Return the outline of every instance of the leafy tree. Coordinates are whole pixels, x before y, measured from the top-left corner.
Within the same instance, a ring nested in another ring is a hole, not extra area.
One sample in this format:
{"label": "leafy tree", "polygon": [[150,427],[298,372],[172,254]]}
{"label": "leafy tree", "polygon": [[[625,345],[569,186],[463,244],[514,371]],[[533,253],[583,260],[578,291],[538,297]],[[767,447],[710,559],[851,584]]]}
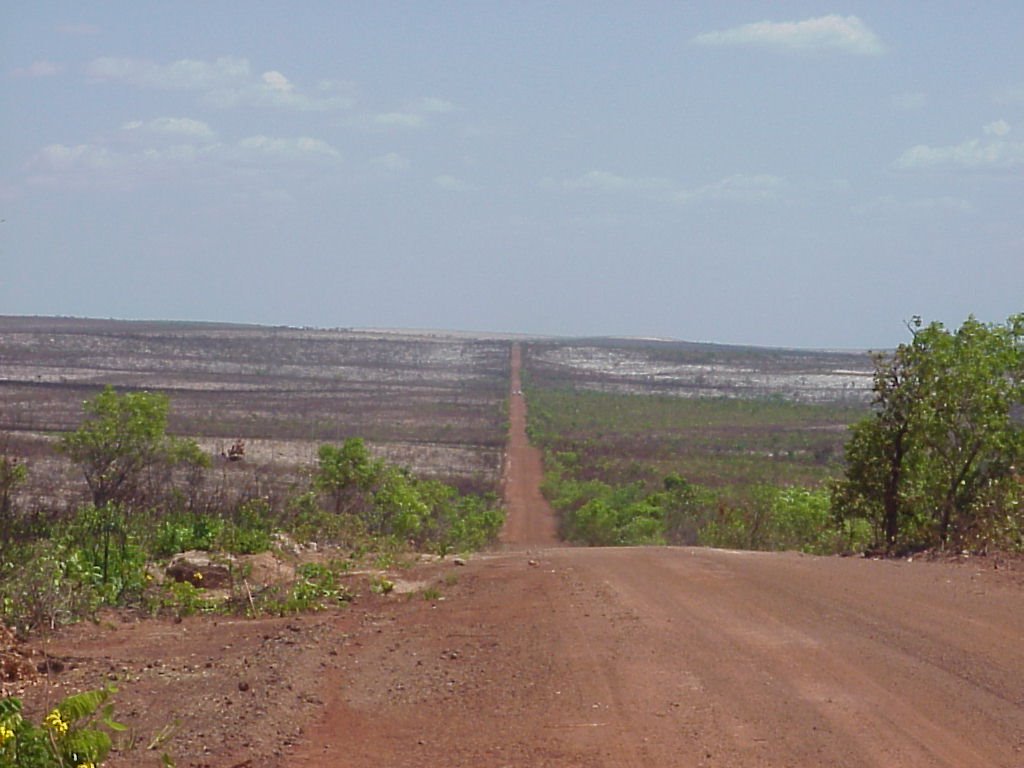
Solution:
{"label": "leafy tree", "polygon": [[847,516],[869,518],[875,527],[877,537],[890,549],[896,545],[898,536],[912,510],[904,501],[910,463],[916,455],[914,445],[917,438],[916,426],[924,405],[921,396],[924,389],[919,371],[921,350],[918,346],[903,344],[891,357],[881,354],[875,356],[873,415],[853,425],[851,437],[846,448],[847,469],[845,482],[839,488],[838,499]]}
{"label": "leafy tree", "polygon": [[5,451],[0,457],[0,554],[2,554],[5,546],[10,540],[14,526],[14,515],[15,511],[14,492],[27,480],[27,471],[24,463],[19,462],[18,457],[8,455]]}
{"label": "leafy tree", "polygon": [[664,513],[665,535],[667,541],[673,544],[694,545],[698,543],[700,530],[708,523],[715,511],[716,501],[713,494],[706,488],[688,481],[676,473],[671,473],[663,479],[664,491],[659,500]]}
{"label": "leafy tree", "polygon": [[1010,419],[1011,408],[1024,399],[1024,381],[1020,362],[1024,346],[1024,315],[1020,315],[1015,329],[1012,321],[1006,326],[987,326],[970,317],[956,333],[947,333],[938,323],[918,332],[915,338],[928,352],[923,361],[924,403],[921,425],[921,438],[927,457],[924,493],[930,504],[939,541],[946,544],[953,523],[967,521],[980,494],[987,485],[1007,475],[1021,454],[1021,428]]}
{"label": "leafy tree", "polygon": [[407,472],[395,467],[388,467],[383,474],[381,481],[373,496],[374,504],[374,513],[368,522],[372,533],[396,536],[403,540],[414,539],[420,531],[423,521],[430,514],[430,509],[419,492],[416,479]]}
{"label": "leafy tree", "polygon": [[384,462],[373,458],[362,438],[348,438],[340,447],[328,444],[321,445],[318,451],[318,466],[314,476],[314,487],[329,498],[335,514],[360,512],[359,507],[365,504],[368,494],[377,482],[384,468]]}
{"label": "leafy tree", "polygon": [[93,498],[93,506],[100,509],[110,503],[130,504],[135,501],[141,481],[148,470],[181,463],[208,464],[208,459],[193,440],[169,437],[166,432],[169,407],[167,395],[145,392],[118,394],[112,387],[108,386],[82,405],[87,418],[78,429],[63,436],[58,446],[71,460],[80,465]]}
{"label": "leafy tree", "polygon": [[[438,481],[419,478],[406,469],[372,457],[364,441],[359,438],[350,438],[340,446],[325,444],[318,450],[318,465],[313,477],[313,488],[333,509],[334,521],[323,521],[329,526],[336,526],[340,515],[357,522],[361,530],[374,536],[393,537],[400,541],[423,545],[429,543],[442,553],[458,548],[479,548],[495,538],[503,520],[502,514],[492,507],[495,500],[471,495],[461,495],[452,487]],[[302,502],[306,507],[318,501],[314,494]],[[303,514],[312,514],[307,507]],[[319,518],[314,510],[311,517]]]}
{"label": "leafy tree", "polygon": [[923,546],[946,545],[955,531],[975,527],[976,519],[992,498],[992,487],[1005,485],[1024,453],[1024,428],[1012,416],[1024,400],[1024,315],[1015,315],[1002,325],[987,325],[971,317],[954,333],[938,322],[925,326],[916,318],[911,327],[913,339],[890,355],[876,358],[874,413],[854,426],[846,450],[847,472],[836,488],[832,503],[839,518],[868,518],[886,550]]}

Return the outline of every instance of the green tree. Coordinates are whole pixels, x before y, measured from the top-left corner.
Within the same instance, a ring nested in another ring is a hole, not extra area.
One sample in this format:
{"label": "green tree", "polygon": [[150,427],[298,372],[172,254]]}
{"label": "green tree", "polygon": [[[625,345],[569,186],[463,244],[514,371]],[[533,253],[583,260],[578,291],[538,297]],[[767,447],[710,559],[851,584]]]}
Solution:
{"label": "green tree", "polygon": [[87,419],[78,429],[63,436],[57,447],[74,462],[81,466],[86,482],[92,494],[94,507],[101,508],[113,502],[130,506],[135,500],[145,473],[156,468],[183,463],[206,465],[209,461],[193,440],[175,438],[167,435],[169,400],[166,395],[147,392],[131,392],[119,395],[112,387],[108,386],[82,405]]}
{"label": "green tree", "polygon": [[14,529],[15,501],[15,491],[27,480],[27,471],[25,465],[19,461],[18,457],[9,455],[6,451],[0,456],[0,553],[2,553],[5,545],[9,543]]}
{"label": "green tree", "polygon": [[416,539],[424,522],[431,512],[430,508],[420,493],[417,480],[406,470],[395,467],[388,467],[383,473],[379,486],[373,494],[373,513],[367,522],[372,533],[396,536],[402,540]]}
{"label": "green tree", "polygon": [[692,546],[698,544],[700,530],[711,520],[716,508],[716,500],[713,493],[706,488],[688,481],[676,473],[671,473],[663,479],[664,491],[658,499],[663,510],[666,540],[670,543]]}
{"label": "green tree", "polygon": [[876,538],[888,550],[948,544],[955,531],[974,527],[990,487],[1005,483],[1024,454],[1024,431],[1013,415],[1024,399],[1024,315],[1015,315],[1002,325],[987,325],[971,317],[954,333],[939,323],[924,325],[917,318],[911,326],[913,338],[890,355],[876,358],[874,413],[854,426],[846,450],[847,472],[834,491],[833,506],[840,519],[867,518],[876,530]]}
{"label": "green tree", "polygon": [[384,462],[373,458],[362,438],[348,438],[340,447],[328,444],[321,445],[318,451],[318,464],[313,480],[314,488],[330,499],[333,510],[336,514],[349,513],[361,513],[368,499],[368,494],[376,484],[384,468]]}
{"label": "green tree", "polygon": [[875,355],[873,415],[853,425],[851,437],[846,447],[847,477],[839,490],[838,499],[847,516],[868,518],[875,528],[876,538],[882,541],[887,549],[895,548],[901,529],[906,528],[906,518],[914,512],[905,502],[911,461],[916,457],[917,426],[925,404],[922,399],[921,363],[922,349],[918,344],[903,344],[891,356]]}
{"label": "green tree", "polygon": [[923,356],[922,377],[924,385],[921,434],[927,472],[923,488],[933,515],[935,530],[941,543],[946,544],[954,525],[968,522],[981,493],[990,484],[1009,474],[1022,453],[1022,429],[1010,419],[1013,407],[1024,399],[1021,359],[1024,348],[1024,314],[1001,326],[986,325],[971,317],[953,334],[934,323],[916,334],[915,339],[928,352]]}

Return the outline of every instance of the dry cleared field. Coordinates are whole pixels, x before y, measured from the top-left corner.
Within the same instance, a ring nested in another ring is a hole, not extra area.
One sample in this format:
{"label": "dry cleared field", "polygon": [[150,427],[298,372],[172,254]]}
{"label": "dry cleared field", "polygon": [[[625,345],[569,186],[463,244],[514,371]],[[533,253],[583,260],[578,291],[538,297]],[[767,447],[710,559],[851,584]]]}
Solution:
{"label": "dry cleared field", "polygon": [[610,339],[581,339],[568,341],[546,341],[531,343],[526,364],[532,382],[538,386],[574,388],[623,394],[661,395],[692,398],[777,398],[806,403],[862,403],[868,401],[873,367],[869,353],[853,351],[818,351],[758,348],[671,341]]}
{"label": "dry cleared field", "polygon": [[0,317],[0,432],[10,453],[28,458],[36,503],[59,502],[58,495],[81,484],[77,473],[50,450],[54,434],[76,427],[82,418],[81,403],[104,386],[165,392],[171,399],[170,432],[195,438],[215,456],[239,439],[246,440],[246,461],[217,469],[244,475],[249,482],[283,482],[314,463],[318,445],[356,436],[365,438],[378,454],[423,473],[454,482],[466,489],[496,490],[505,432],[509,345],[508,341],[442,335],[199,324]]}
{"label": "dry cleared field", "polygon": [[[362,436],[380,456],[472,491],[498,491],[506,432],[511,338],[450,333],[332,330],[198,323],[140,322],[62,318],[0,317],[0,440],[7,451],[30,462],[30,482],[25,491],[29,508],[64,509],[81,502],[84,487],[79,473],[51,450],[54,436],[81,423],[83,402],[104,386],[165,392],[171,398],[171,433],[193,437],[215,457],[240,438],[246,442],[246,461],[235,464],[217,463],[214,470],[232,485],[247,484],[261,493],[292,484],[314,464],[318,445]],[[525,374],[531,386],[690,398],[781,398],[789,401],[863,406],[869,393],[871,362],[865,353],[826,353],[628,339],[530,339],[524,345]],[[687,442],[694,438],[693,425],[686,425]]]}

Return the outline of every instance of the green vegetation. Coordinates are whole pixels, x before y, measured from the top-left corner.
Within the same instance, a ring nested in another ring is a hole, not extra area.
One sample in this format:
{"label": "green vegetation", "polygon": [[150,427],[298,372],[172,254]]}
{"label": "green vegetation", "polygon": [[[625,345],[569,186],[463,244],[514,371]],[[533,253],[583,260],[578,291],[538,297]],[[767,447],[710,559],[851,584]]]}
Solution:
{"label": "green vegetation", "polygon": [[327,445],[321,447],[313,483],[335,515],[346,516],[370,536],[405,541],[417,548],[445,554],[452,551],[479,549],[495,539],[504,519],[493,495],[460,494],[453,488],[437,481],[418,478],[408,470],[373,458],[361,438],[350,438],[339,447]]}
{"label": "green vegetation", "polygon": [[665,476],[674,472],[702,485],[715,488],[729,500],[744,500],[748,489],[759,484],[819,486],[835,473],[841,458],[847,425],[865,414],[864,406],[835,403],[816,405],[796,403],[779,399],[747,400],[726,398],[696,399],[663,396],[629,395],[561,388],[551,389],[527,385],[530,440],[549,453],[574,453],[578,462],[574,472],[580,479],[598,479],[615,485],[639,481],[649,488],[658,487]]}
{"label": "green vegetation", "polygon": [[846,475],[836,484],[835,509],[840,519],[865,521],[871,526],[875,546],[893,552],[935,547],[982,550],[990,545],[1024,549],[1024,480],[1019,472],[1024,453],[1024,425],[1020,416],[1024,396],[1024,317],[1021,313],[1001,325],[986,325],[970,317],[955,333],[934,322],[924,327],[918,318],[911,327],[913,338],[890,355],[876,359],[874,414],[855,425],[846,452]]}
{"label": "green vegetation", "polygon": [[911,340],[891,354],[876,356],[872,412],[842,404],[805,405],[777,400],[699,400],[529,387],[531,438],[545,450],[546,474],[543,490],[559,514],[564,538],[593,545],[677,543],[760,549],[793,549],[819,553],[882,550],[895,553],[931,548],[978,551],[1024,549],[1024,483],[1020,471],[1024,457],[1024,314],[1001,324],[986,325],[971,317],[956,331],[914,320]]}
{"label": "green vegetation", "polygon": [[86,421],[76,430],[63,436],[58,448],[82,469],[96,508],[102,508],[109,504],[137,505],[145,501],[144,480],[158,472],[178,464],[209,465],[209,460],[194,441],[170,437],[166,434],[169,401],[166,395],[147,392],[133,392],[119,394],[109,386],[83,405]]}
{"label": "green vegetation", "polygon": [[828,481],[837,471],[846,426],[865,411],[849,404],[807,405],[780,400],[690,399],[530,387],[528,391],[531,439],[545,450],[546,475],[543,490],[559,514],[562,537],[591,545],[657,544],[662,543],[769,549],[794,549],[823,553],[848,550],[862,544],[863,527],[850,523],[836,524],[829,513]]}
{"label": "green vegetation", "polygon": [[[93,500],[68,513],[22,514],[12,492],[26,479],[25,465],[6,453],[0,459],[0,496],[3,527],[0,541],[0,619],[21,634],[54,627],[94,615],[102,606],[132,606],[145,612],[181,616],[214,610],[280,614],[313,609],[349,600],[353,597],[338,581],[340,575],[362,557],[394,562],[404,552],[428,551],[441,554],[482,548],[496,537],[503,520],[494,495],[460,494],[457,489],[373,457],[363,440],[353,437],[339,446],[321,445],[318,462],[285,498],[269,497],[254,491],[232,497],[222,492],[204,493],[195,470],[209,463],[193,441],[169,437],[166,432],[169,403],[165,396],[142,393],[119,394],[109,387],[84,404],[85,423],[59,440],[60,449],[81,468]],[[339,556],[329,563],[300,567],[293,583],[253,591],[233,557],[269,551],[278,540],[332,546]],[[160,575],[168,558],[187,550],[206,550],[228,570],[227,598],[210,601],[200,573],[164,582]]]}
{"label": "green vegetation", "polygon": [[[113,719],[113,705],[109,700],[116,690],[112,685],[107,688],[75,694],[66,698],[47,714],[40,724],[34,724],[22,715],[21,701],[13,696],[0,700],[0,768],[98,768],[107,757],[113,746],[113,736],[126,730],[125,726]],[[171,759],[166,754],[161,758],[164,766],[173,766]]]}
{"label": "green vegetation", "polygon": [[14,495],[19,486],[23,485],[27,478],[27,470],[24,464],[19,462],[18,457],[8,455],[6,449],[0,457],[0,556],[4,552],[14,535],[16,526],[14,512],[15,506]]}

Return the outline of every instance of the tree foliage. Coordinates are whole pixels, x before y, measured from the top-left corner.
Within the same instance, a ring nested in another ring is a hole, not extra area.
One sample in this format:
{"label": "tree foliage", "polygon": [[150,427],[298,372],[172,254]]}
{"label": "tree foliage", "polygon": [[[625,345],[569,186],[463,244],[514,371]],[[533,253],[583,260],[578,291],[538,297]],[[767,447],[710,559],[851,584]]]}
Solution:
{"label": "tree foliage", "polygon": [[373,536],[391,537],[418,545],[428,544],[443,552],[460,548],[477,549],[495,539],[503,520],[501,513],[494,509],[494,499],[470,495],[461,495],[453,488],[438,481],[419,478],[407,469],[373,457],[362,438],[349,438],[340,446],[324,444],[318,450],[318,464],[313,476],[313,487],[320,494],[335,517],[346,517],[356,521],[365,532]]}
{"label": "tree foliage", "polygon": [[18,488],[25,483],[28,476],[25,464],[19,461],[18,456],[11,456],[5,450],[0,456],[0,555],[2,555],[14,529],[15,505],[15,494]]}
{"label": "tree foliage", "polygon": [[349,438],[340,446],[328,444],[321,445],[318,451],[318,464],[314,479],[314,487],[328,498],[334,513],[358,513],[366,500],[366,496],[375,485],[384,468],[384,462],[373,458],[362,438]]}
{"label": "tree foliage", "polygon": [[120,394],[108,385],[97,395],[84,403],[85,421],[78,429],[63,436],[58,448],[81,467],[96,508],[112,503],[130,505],[137,500],[145,474],[149,471],[182,463],[204,465],[209,461],[193,440],[173,438],[167,434],[169,400],[166,395],[147,392],[131,392]]}
{"label": "tree foliage", "polygon": [[890,551],[949,545],[982,545],[986,542],[971,540],[972,532],[990,528],[982,516],[1016,511],[1012,499],[1004,498],[1007,504],[991,504],[996,489],[1005,496],[1020,492],[1018,468],[1024,455],[1024,429],[1019,412],[1024,399],[1024,314],[1012,316],[1005,324],[985,324],[971,317],[955,332],[936,322],[925,326],[915,318],[911,342],[900,345],[894,353],[876,357],[873,415],[854,425],[846,449],[846,473],[835,489],[832,508],[841,519],[866,518],[874,527],[876,544]]}

